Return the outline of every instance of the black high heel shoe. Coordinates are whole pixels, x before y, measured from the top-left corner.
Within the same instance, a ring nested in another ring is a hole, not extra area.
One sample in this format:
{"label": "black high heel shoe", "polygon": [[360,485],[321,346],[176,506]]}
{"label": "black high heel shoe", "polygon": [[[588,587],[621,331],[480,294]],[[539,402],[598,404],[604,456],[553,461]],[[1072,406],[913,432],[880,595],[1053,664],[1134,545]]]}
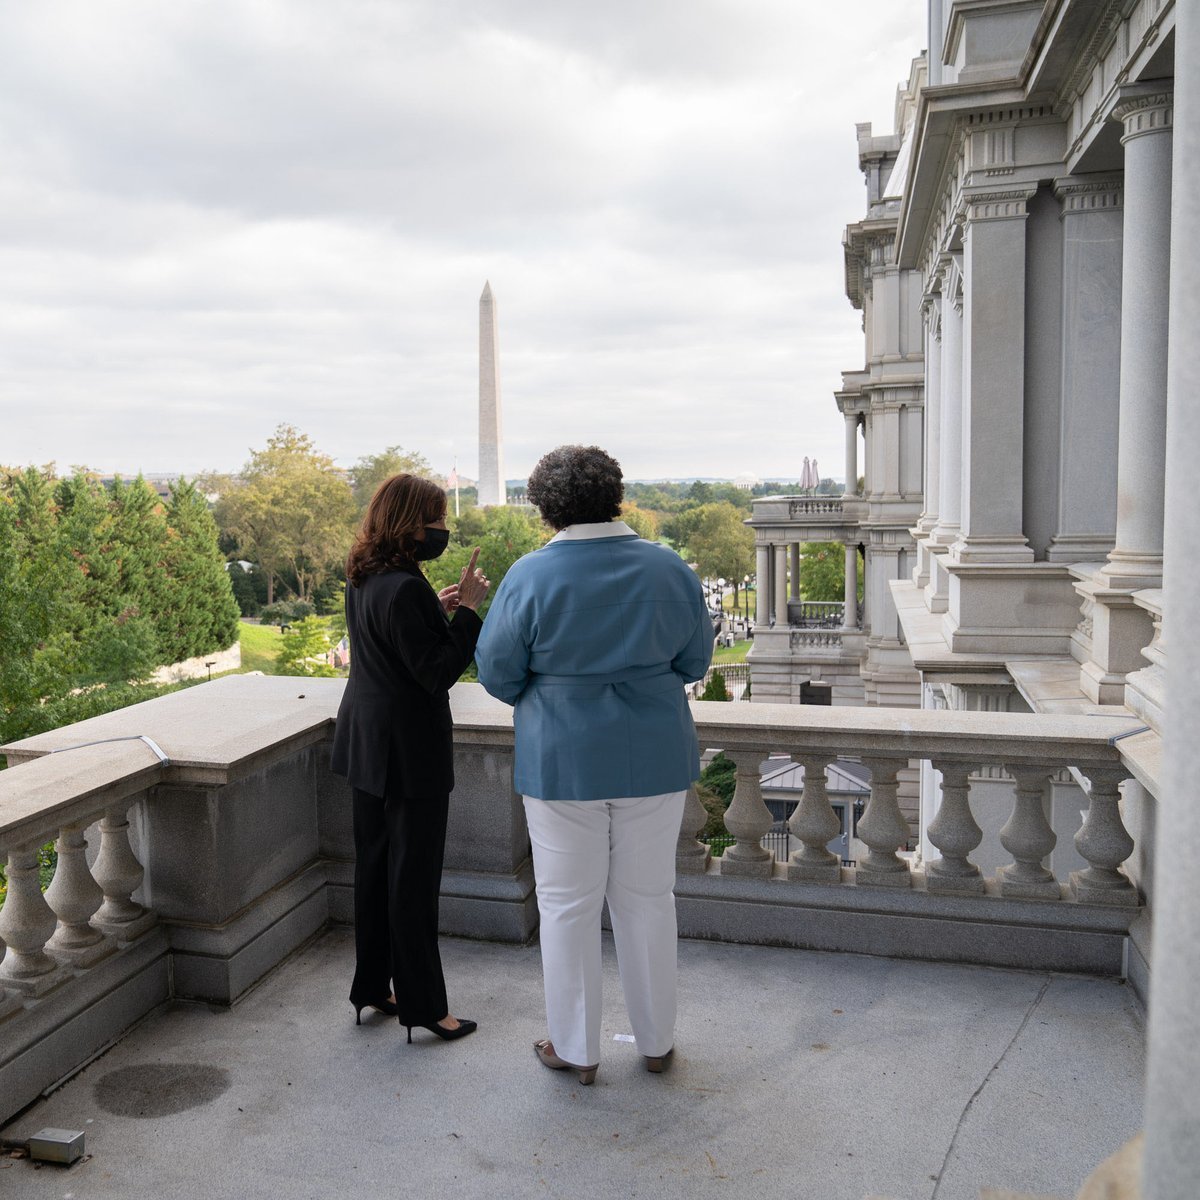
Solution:
{"label": "black high heel shoe", "polygon": [[457,1027],[450,1029],[444,1027],[436,1023],[425,1025],[406,1026],[408,1035],[407,1039],[408,1043],[412,1044],[412,1028],[422,1028],[436,1035],[443,1041],[451,1041],[464,1037],[477,1030],[477,1022],[469,1019],[460,1019]]}
{"label": "black high heel shoe", "polygon": [[398,1016],[398,1004],[388,999],[379,1002],[355,1005],[356,1015],[356,1025],[361,1025],[361,1013],[364,1008],[372,1008],[387,1017]]}

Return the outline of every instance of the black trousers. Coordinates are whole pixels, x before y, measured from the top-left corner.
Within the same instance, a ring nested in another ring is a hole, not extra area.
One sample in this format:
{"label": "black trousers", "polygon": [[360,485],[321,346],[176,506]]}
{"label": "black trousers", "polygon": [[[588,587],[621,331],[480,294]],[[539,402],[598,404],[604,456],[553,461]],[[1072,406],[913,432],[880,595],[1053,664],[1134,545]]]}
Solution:
{"label": "black trousers", "polygon": [[366,1005],[387,998],[394,988],[401,1025],[430,1025],[444,1018],[449,1010],[438,945],[439,898],[448,813],[448,796],[414,798],[392,796],[381,798],[353,789],[353,829],[356,854],[355,879],[355,923],[356,969],[350,996],[352,1005]]}

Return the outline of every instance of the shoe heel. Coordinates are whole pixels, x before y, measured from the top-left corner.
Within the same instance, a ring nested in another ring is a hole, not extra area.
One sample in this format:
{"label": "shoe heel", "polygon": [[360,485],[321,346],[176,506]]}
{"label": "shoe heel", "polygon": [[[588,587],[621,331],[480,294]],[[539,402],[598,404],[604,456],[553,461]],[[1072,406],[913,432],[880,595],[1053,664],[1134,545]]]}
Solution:
{"label": "shoe heel", "polygon": [[584,1086],[592,1085],[597,1075],[598,1066],[588,1068],[579,1068],[578,1073],[579,1083]]}
{"label": "shoe heel", "polygon": [[407,1043],[412,1045],[412,1027],[407,1025]]}
{"label": "shoe heel", "polygon": [[361,1014],[362,1008],[356,1008],[356,1025],[361,1025]]}

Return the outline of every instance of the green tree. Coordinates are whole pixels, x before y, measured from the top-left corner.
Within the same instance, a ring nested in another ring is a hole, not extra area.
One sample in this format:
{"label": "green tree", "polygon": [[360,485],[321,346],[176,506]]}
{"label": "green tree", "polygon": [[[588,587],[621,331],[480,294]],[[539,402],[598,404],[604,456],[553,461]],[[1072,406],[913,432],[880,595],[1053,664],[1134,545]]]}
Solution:
{"label": "green tree", "polygon": [[726,808],[732,801],[736,785],[736,763],[722,752],[718,752],[701,773],[700,782],[705,788],[718,797]]}
{"label": "green tree", "polygon": [[488,598],[481,607],[481,615],[487,612],[491,599],[512,564],[525,554],[537,549],[549,539],[549,531],[535,514],[525,509],[503,506],[466,509],[457,520],[451,517],[451,543],[440,557],[424,564],[427,576],[436,591],[458,582],[474,546],[480,547],[478,566],[484,570],[492,585]]}
{"label": "green tree", "polygon": [[278,674],[316,677],[327,677],[336,676],[338,672],[323,659],[332,646],[326,621],[320,617],[310,616],[302,618],[281,635],[281,644],[276,663]]}
{"label": "green tree", "polygon": [[[844,599],[845,587],[845,556],[843,546],[839,543],[806,543],[801,546],[800,559],[800,588],[803,599],[810,601],[839,601]],[[863,577],[861,557],[859,557],[857,566],[860,597]]]}
{"label": "green tree", "polygon": [[399,446],[390,446],[378,454],[361,457],[351,469],[351,474],[354,499],[359,511],[364,511],[379,485],[387,479],[398,474],[410,474],[433,479],[428,461],[419,453],[408,451]]}
{"label": "green tree", "polygon": [[635,503],[627,502],[622,505],[621,519],[643,538],[652,541],[657,540],[659,531],[659,522],[654,513],[641,507]]}
{"label": "green tree", "polygon": [[[204,498],[190,481],[182,480],[173,485],[166,508],[167,538],[163,562],[172,597],[160,624],[160,635],[170,663],[232,646],[238,635],[239,607],[233,593],[231,578],[218,548],[216,524]],[[245,575],[241,568],[236,566],[231,569]]]}
{"label": "green tree", "polygon": [[267,604],[275,602],[275,584],[288,575],[295,580],[297,596],[306,601],[316,585],[342,565],[352,539],[356,508],[351,488],[329,457],[318,451],[310,439],[294,427],[280,424],[264,450],[254,451],[239,480],[222,480],[225,489],[216,508],[217,523],[234,537],[240,555],[257,563],[267,579]]}
{"label": "green tree", "polygon": [[744,576],[754,569],[754,534],[745,524],[742,512],[726,500],[715,503],[703,505],[691,515],[691,527],[687,542],[688,557],[697,564],[698,571],[703,578],[723,578],[731,582],[734,592],[734,603],[736,608],[739,589]]}
{"label": "green tree", "polygon": [[699,699],[707,701],[731,701],[732,697],[728,690],[723,672],[714,669]]}

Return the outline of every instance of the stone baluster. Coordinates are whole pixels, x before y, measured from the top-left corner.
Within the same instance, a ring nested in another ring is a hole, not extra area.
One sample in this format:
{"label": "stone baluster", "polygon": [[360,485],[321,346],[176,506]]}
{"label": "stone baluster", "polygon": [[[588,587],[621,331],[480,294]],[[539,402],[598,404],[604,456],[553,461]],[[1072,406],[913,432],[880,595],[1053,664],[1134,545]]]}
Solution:
{"label": "stone baluster", "polygon": [[765,752],[740,750],[726,753],[736,764],[736,784],[733,799],[725,816],[726,827],[737,840],[721,857],[721,874],[726,875],[748,875],[770,878],[774,862],[772,854],[761,845],[761,841],[772,825],[773,819],[762,797],[760,767]]}
{"label": "stone baluster", "polygon": [[92,872],[104,895],[104,900],[92,921],[95,926],[121,943],[131,942],[154,924],[155,916],[130,898],[141,883],[145,872],[130,847],[127,811],[122,805],[108,810],[100,823],[101,848]]}
{"label": "stone baluster", "polygon": [[7,894],[4,905],[0,910],[0,934],[8,948],[0,968],[0,984],[10,991],[36,996],[42,995],[62,981],[65,972],[44,950],[54,933],[58,921],[41,892],[39,866],[39,841],[10,850],[7,862]]}
{"label": "stone baluster", "polygon": [[58,860],[53,880],[45,895],[45,899],[58,918],[58,928],[47,947],[50,954],[61,963],[77,967],[89,966],[113,951],[112,940],[89,923],[104,899],[102,890],[93,877],[86,861],[86,843],[83,825],[65,826],[61,831],[56,845]]}
{"label": "stone baluster", "polygon": [[1017,766],[1007,768],[1015,780],[1015,800],[1012,815],[1000,832],[1001,845],[1013,856],[1014,862],[998,870],[1001,895],[1025,898],[1058,899],[1061,895],[1060,887],[1052,872],[1042,865],[1043,861],[1053,850],[1058,839],[1046,818],[1045,805],[1047,780],[1052,772],[1046,767]]}
{"label": "stone baluster", "polygon": [[1089,773],[1089,805],[1083,825],[1074,838],[1075,847],[1090,865],[1084,870],[1070,873],[1070,890],[1076,901],[1134,907],[1139,903],[1137,890],[1119,867],[1132,853],[1135,843],[1123,825],[1119,809],[1120,794],[1119,785],[1127,774],[1119,770],[1091,769]]}
{"label": "stone baluster", "polygon": [[896,851],[907,843],[911,831],[898,805],[898,773],[908,765],[905,759],[864,757],[863,761],[870,771],[871,779],[870,795],[866,809],[858,824],[858,838],[869,848],[866,857],[859,860],[855,878],[859,885],[910,887],[912,882],[908,863],[898,857]]}
{"label": "stone baluster", "polygon": [[690,786],[687,792],[676,852],[676,869],[678,873],[701,874],[706,872],[711,859],[711,853],[708,847],[697,840],[699,833],[707,822],[708,814],[699,799],[695,786]]}
{"label": "stone baluster", "polygon": [[841,862],[839,857],[828,851],[827,844],[841,832],[841,823],[828,800],[825,770],[835,757],[831,753],[792,755],[793,760],[804,766],[804,783],[802,797],[788,823],[788,828],[803,844],[802,849],[792,852],[786,872],[789,879],[813,882],[839,883],[841,879]]}
{"label": "stone baluster", "polygon": [[935,817],[928,827],[928,838],[943,856],[929,863],[926,869],[927,888],[931,892],[948,892],[982,894],[986,888],[979,867],[970,861],[968,855],[978,847],[982,839],[982,830],[973,818],[969,800],[969,776],[973,768],[968,765],[934,760],[931,765],[942,774],[941,802]]}
{"label": "stone baluster", "polygon": [[[7,992],[0,981],[0,1021],[2,1021],[23,1007],[16,993]],[[5,942],[0,938],[0,962],[2,964],[6,950]]]}

